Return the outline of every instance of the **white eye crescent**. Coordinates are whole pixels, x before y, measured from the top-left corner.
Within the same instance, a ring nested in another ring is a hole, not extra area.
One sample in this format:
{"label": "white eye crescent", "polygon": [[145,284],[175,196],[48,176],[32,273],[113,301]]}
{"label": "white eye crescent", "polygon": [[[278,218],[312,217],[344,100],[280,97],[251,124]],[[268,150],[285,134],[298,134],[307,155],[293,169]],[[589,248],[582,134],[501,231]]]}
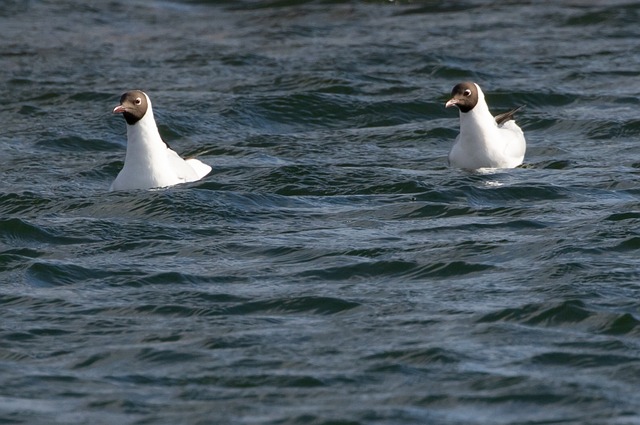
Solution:
{"label": "white eye crescent", "polygon": [[140,105],[142,101],[140,97],[137,97],[134,102],[136,105]]}
{"label": "white eye crescent", "polygon": [[471,94],[471,90],[469,89],[465,89],[463,93],[464,96],[470,96]]}

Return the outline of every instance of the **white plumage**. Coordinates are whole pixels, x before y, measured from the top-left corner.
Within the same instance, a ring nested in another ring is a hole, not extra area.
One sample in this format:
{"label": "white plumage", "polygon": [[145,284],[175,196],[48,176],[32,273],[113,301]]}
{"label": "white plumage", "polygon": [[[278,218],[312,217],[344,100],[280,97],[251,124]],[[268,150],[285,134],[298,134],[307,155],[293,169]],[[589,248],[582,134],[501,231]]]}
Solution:
{"label": "white plumage", "polygon": [[122,113],[127,121],[127,148],[124,166],[111,185],[110,190],[122,190],[145,189],[164,187],[200,180],[211,171],[211,167],[196,159],[183,159],[163,141],[158,131],[149,97],[143,91],[135,90],[123,94],[120,101],[120,105],[114,108],[113,113]]}
{"label": "white plumage", "polygon": [[526,147],[526,143],[523,132],[513,119],[513,115],[519,108],[504,114],[499,115],[494,118],[489,111],[483,92],[477,84],[470,82],[465,82],[455,86],[452,91],[452,98],[446,103],[445,107],[456,106],[460,109],[460,131],[449,154],[449,164],[454,167],[470,170],[485,168],[513,168],[523,163]]}

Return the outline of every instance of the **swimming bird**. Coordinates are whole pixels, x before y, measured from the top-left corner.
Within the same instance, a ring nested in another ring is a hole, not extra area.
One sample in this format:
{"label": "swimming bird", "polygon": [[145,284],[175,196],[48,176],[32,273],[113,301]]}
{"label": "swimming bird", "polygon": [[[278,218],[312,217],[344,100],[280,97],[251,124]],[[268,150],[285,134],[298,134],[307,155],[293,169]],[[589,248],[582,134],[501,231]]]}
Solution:
{"label": "swimming bird", "polygon": [[506,113],[493,117],[490,112],[481,88],[475,82],[462,82],[453,87],[451,94],[451,99],[446,102],[445,107],[457,106],[460,112],[460,131],[448,156],[449,164],[454,167],[470,170],[475,170],[483,168],[513,168],[523,163],[526,147],[526,143],[523,132],[513,119],[514,114],[523,107],[522,106]]}
{"label": "swimming bird", "polygon": [[183,159],[163,141],[159,133],[153,113],[151,101],[145,93],[139,90],[132,90],[123,94],[120,99],[120,104],[113,109],[113,114],[123,114],[127,125],[127,147],[124,166],[110,186],[110,190],[125,190],[159,188],[199,180],[205,176],[211,171],[211,167],[196,159]]}

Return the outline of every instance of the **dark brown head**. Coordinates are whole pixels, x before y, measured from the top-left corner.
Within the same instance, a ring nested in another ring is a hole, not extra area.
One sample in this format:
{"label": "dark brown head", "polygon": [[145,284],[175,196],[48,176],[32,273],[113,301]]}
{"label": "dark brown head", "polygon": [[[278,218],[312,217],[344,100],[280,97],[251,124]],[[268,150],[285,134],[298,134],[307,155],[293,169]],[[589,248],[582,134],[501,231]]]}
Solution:
{"label": "dark brown head", "polygon": [[143,118],[148,109],[148,103],[147,96],[141,90],[132,90],[134,91],[129,91],[123,94],[120,99],[120,104],[114,108],[113,113],[122,113],[128,125],[133,125]]}
{"label": "dark brown head", "polygon": [[471,82],[462,82],[453,87],[451,94],[451,99],[446,102],[445,107],[457,106],[461,112],[465,113],[468,112],[474,108],[478,102],[479,97],[477,84]]}

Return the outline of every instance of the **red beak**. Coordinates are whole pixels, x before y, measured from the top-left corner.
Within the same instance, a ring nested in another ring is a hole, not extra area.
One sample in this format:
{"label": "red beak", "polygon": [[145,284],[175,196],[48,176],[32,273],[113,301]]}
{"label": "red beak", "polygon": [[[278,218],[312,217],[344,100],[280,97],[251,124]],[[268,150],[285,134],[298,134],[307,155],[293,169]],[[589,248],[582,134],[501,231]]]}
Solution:
{"label": "red beak", "polygon": [[113,113],[115,114],[120,113],[124,113],[126,110],[126,108],[122,105],[118,105],[113,109]]}
{"label": "red beak", "polygon": [[446,108],[456,105],[458,102],[458,100],[454,98],[452,98],[446,102],[445,107]]}

